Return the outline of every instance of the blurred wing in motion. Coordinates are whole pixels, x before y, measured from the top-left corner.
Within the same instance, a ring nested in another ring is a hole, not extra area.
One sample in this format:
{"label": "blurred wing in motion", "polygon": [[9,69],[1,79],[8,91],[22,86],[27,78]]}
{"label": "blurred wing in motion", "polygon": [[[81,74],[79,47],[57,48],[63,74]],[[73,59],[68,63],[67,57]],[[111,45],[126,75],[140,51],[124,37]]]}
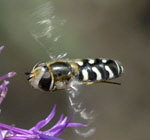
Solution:
{"label": "blurred wing in motion", "polygon": [[[41,48],[45,49],[48,55],[51,59],[57,59],[66,56],[66,52],[65,54],[61,48],[61,41],[62,35],[61,37],[62,31],[62,26],[65,24],[66,20],[57,18],[54,13],[54,7],[51,2],[47,2],[42,4],[38,7],[37,7],[31,16],[32,21],[30,25],[31,26],[30,29],[31,34],[36,41],[41,47]],[[61,54],[60,55],[60,50],[61,50]]]}
{"label": "blurred wing in motion", "polygon": [[74,120],[78,120],[78,121],[86,124],[89,126],[86,128],[76,128],[74,129],[77,134],[82,136],[85,137],[91,136],[93,133],[94,135],[94,133],[96,129],[93,125],[94,119],[95,121],[96,114],[94,110],[91,105],[89,105],[86,101],[83,96],[86,94],[80,94],[80,88],[82,84],[75,80],[74,80],[72,81],[71,81],[68,87],[67,91],[69,94],[69,100],[70,108],[73,109],[73,118]]}
{"label": "blurred wing in motion", "polygon": [[[46,50],[47,53],[50,58],[56,60],[64,57],[68,54],[66,52],[65,54],[61,48],[62,43],[61,42],[62,27],[66,21],[67,20],[57,18],[54,13],[54,8],[51,2],[48,2],[41,5],[36,9],[35,10],[31,16],[33,23],[31,23],[31,34],[36,41],[40,46],[41,48]],[[74,112],[74,118],[76,122],[84,123],[90,125],[86,128],[83,128],[83,130],[78,129],[74,129],[76,133],[85,137],[86,137],[92,134],[95,130],[95,128],[91,127],[93,128],[90,127],[94,119],[94,112],[91,108],[91,110],[88,110],[88,108],[84,103],[79,93],[79,89],[80,85],[76,80],[73,80],[68,87],[67,91],[69,94],[68,101],[69,99],[69,109],[71,109],[70,113],[71,112]]]}

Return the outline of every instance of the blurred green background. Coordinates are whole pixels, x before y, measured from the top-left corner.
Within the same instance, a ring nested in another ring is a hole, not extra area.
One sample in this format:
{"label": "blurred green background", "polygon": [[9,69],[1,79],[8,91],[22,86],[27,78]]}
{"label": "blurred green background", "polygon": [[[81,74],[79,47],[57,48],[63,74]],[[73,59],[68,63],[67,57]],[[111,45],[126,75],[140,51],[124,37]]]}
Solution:
{"label": "blurred green background", "polygon": [[[100,84],[84,87],[80,93],[84,96],[91,107],[95,109],[96,117],[94,125],[97,129],[96,133],[90,137],[84,138],[77,135],[70,129],[66,130],[61,137],[70,140],[117,140],[150,140],[150,96],[149,75],[150,65],[149,61],[150,49],[149,34],[150,36],[150,22],[148,1],[121,0],[122,1],[114,0],[63,0],[59,1],[49,0],[0,0],[0,45],[5,45],[5,49],[0,55],[0,62],[1,66],[0,75],[10,71],[17,71],[17,76],[11,79],[11,83],[9,86],[9,93],[2,106],[2,113],[0,117],[1,121],[8,124],[15,124],[16,126],[29,129],[37,122],[48,115],[54,104],[57,104],[57,108],[56,121],[61,113],[69,116],[68,106],[69,106],[67,93],[63,92],[56,92],[56,94],[46,94],[32,88],[26,79],[24,72],[30,71],[37,62],[49,60],[48,52],[51,55],[67,52],[70,59],[79,58],[90,58],[105,57],[119,60],[123,64],[125,71],[121,78],[114,80],[123,84],[120,86],[105,84]],[[47,23],[44,19],[50,19]],[[38,42],[35,38],[36,34],[38,38]],[[40,21],[45,21],[45,23],[39,22]]]}

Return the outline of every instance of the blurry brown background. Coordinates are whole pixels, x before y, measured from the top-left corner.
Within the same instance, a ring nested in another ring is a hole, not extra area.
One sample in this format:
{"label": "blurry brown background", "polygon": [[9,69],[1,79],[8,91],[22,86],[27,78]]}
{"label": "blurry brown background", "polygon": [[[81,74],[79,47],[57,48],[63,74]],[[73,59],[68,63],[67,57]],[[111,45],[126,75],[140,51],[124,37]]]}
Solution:
{"label": "blurry brown background", "polygon": [[[94,107],[97,116],[95,120],[94,125],[97,129],[94,135],[90,137],[84,138],[77,135],[70,129],[66,130],[61,137],[67,140],[92,140],[150,140],[150,105],[149,78],[150,62],[149,64],[150,46],[149,38],[150,32],[150,22],[148,1],[121,0],[122,1],[114,0],[63,0],[59,1],[37,0],[0,0],[0,45],[4,45],[6,46],[0,57],[0,62],[1,66],[0,75],[10,71],[16,71],[18,75],[10,80],[9,91],[8,95],[2,106],[2,113],[0,117],[1,122],[9,124],[15,124],[16,126],[28,129],[40,120],[45,118],[49,113],[54,104],[57,104],[57,108],[56,121],[61,113],[65,113],[65,115],[69,115],[67,94],[58,91],[56,94],[45,94],[32,88],[31,87],[26,79],[24,72],[29,71],[37,62],[50,60],[44,47],[44,50],[39,43],[34,39],[31,33],[37,30],[34,18],[31,18],[39,7],[45,9],[47,4],[54,8],[53,14],[55,17],[52,25],[55,29],[53,30],[52,35],[61,36],[60,40],[55,42],[51,37],[46,39],[43,42],[46,48],[52,47],[51,54],[66,52],[68,53],[68,58],[89,58],[103,57],[116,59],[122,62],[125,69],[125,72],[122,77],[115,80],[118,82],[122,82],[121,86],[102,84],[83,87],[82,92],[86,98],[90,106]],[[60,24],[62,20],[63,25]]]}

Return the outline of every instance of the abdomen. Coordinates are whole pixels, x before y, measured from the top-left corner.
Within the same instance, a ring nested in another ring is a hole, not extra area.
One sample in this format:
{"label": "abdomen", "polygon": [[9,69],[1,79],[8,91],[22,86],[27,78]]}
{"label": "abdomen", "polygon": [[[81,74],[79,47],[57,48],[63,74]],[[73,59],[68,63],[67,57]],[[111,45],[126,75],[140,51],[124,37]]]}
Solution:
{"label": "abdomen", "polygon": [[75,60],[75,63],[78,65],[79,69],[78,74],[76,76],[77,79],[82,82],[89,82],[100,81],[104,81],[112,79],[119,77],[122,73],[123,72],[123,68],[119,62],[115,60],[99,58],[95,59],[81,59]]}

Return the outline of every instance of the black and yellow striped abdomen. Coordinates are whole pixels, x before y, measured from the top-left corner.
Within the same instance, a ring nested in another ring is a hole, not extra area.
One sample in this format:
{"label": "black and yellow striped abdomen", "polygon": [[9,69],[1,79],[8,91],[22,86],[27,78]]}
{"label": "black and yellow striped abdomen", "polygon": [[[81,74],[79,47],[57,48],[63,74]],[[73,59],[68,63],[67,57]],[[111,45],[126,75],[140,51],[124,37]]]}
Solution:
{"label": "black and yellow striped abdomen", "polygon": [[112,79],[119,77],[122,73],[123,72],[123,68],[118,61],[109,59],[98,58],[96,59],[85,59],[75,60],[75,62],[78,66],[79,67],[78,71],[78,75],[76,75],[76,77],[79,81],[88,82],[100,81],[104,81]]}

